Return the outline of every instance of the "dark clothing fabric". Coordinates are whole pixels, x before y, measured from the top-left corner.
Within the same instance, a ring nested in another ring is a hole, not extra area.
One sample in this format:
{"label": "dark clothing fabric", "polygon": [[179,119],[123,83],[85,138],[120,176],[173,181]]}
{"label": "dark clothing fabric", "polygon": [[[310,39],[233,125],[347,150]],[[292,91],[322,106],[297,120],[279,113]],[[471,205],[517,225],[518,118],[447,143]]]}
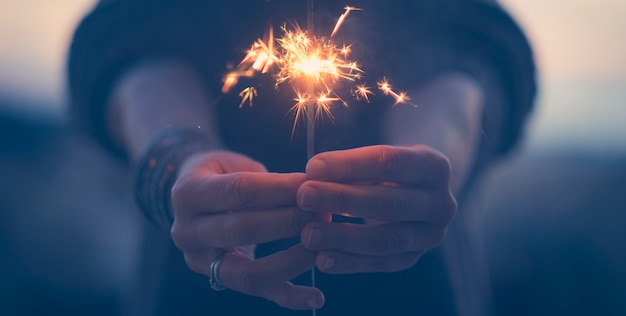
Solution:
{"label": "dark clothing fabric", "polygon": [[[235,0],[223,1],[193,0],[109,0],[101,2],[80,24],[71,47],[69,61],[69,81],[73,116],[77,124],[111,149],[115,150],[105,131],[105,105],[112,86],[123,72],[137,63],[152,59],[179,59],[189,64],[205,82],[206,90],[218,100],[217,113],[221,137],[230,149],[250,156],[277,172],[302,171],[306,162],[305,132],[300,127],[291,139],[293,118],[285,114],[294,103],[292,93],[273,93],[274,85],[269,79],[254,79],[262,93],[253,106],[240,109],[237,94],[221,95],[222,76],[227,72],[226,65],[239,62],[245,49],[265,31],[270,18],[278,25],[284,22],[306,25],[306,1],[280,0]],[[414,89],[445,72],[462,72],[476,79],[487,90],[486,106],[483,118],[484,139],[479,150],[473,178],[496,158],[510,150],[518,140],[535,95],[535,70],[531,49],[522,32],[509,15],[491,1],[465,0],[419,0],[409,1],[355,0],[348,4],[365,9],[350,15],[337,38],[339,42],[354,43],[352,57],[361,63],[371,86],[384,77],[390,77],[397,88]],[[447,242],[455,252],[437,250],[428,254],[413,268],[401,273],[346,276],[319,276],[319,285],[327,295],[326,309],[332,314],[453,315],[457,304],[465,315],[480,315],[487,309],[474,302],[484,297],[471,262],[473,256],[463,224],[461,220]],[[215,293],[209,290],[208,279],[188,271],[180,254],[163,233],[148,232],[147,244],[164,246],[162,253],[153,251],[146,255],[152,266],[144,271],[140,281],[141,315],[153,307],[158,315],[234,314],[258,312],[262,315],[280,315],[287,312],[266,301],[230,292]],[[318,127],[316,148],[320,151],[348,148],[380,143],[380,118],[393,102],[389,97],[375,95],[369,104],[332,108],[336,121]],[[316,5],[316,34],[329,34],[345,3],[327,0],[317,0]],[[261,252],[271,253],[276,245],[263,246]]]}

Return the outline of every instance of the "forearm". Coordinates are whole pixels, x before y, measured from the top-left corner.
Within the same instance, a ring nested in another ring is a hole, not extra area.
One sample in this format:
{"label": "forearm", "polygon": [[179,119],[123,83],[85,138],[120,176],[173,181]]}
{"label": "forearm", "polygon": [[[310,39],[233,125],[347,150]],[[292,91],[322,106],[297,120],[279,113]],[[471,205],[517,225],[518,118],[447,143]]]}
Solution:
{"label": "forearm", "polygon": [[196,74],[183,63],[171,61],[155,61],[136,66],[123,75],[114,88],[109,102],[107,120],[109,133],[118,146],[124,149],[130,158],[135,161],[140,157],[153,140],[157,136],[166,129],[173,128],[191,128],[200,130],[207,135],[213,146],[219,146],[219,141],[217,135],[217,128],[214,118],[213,103]]}
{"label": "forearm", "polygon": [[412,95],[418,107],[401,106],[390,109],[385,120],[384,137],[387,144],[407,146],[416,145],[426,145],[435,149],[447,156],[452,167],[451,180],[451,189],[456,193],[462,188],[473,166],[476,152],[480,143],[481,131],[481,121],[484,102],[483,90],[474,80],[466,76],[458,74],[447,74],[441,76],[430,84]]}

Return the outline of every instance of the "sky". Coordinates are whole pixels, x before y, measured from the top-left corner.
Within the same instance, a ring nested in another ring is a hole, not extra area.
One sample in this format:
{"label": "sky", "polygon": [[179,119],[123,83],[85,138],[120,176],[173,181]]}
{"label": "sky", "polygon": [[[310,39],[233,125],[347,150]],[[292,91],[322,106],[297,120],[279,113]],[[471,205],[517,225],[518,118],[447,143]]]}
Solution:
{"label": "sky", "polygon": [[[541,92],[538,101],[538,106],[530,126],[529,143],[533,146],[550,146],[561,144],[593,145],[603,147],[626,147],[626,141],[622,141],[620,135],[626,135],[626,43],[626,37],[622,34],[626,28],[626,1],[620,0],[501,0],[526,31],[533,44],[540,71]],[[94,4],[94,0],[0,0],[0,95],[28,100],[47,108],[64,109],[64,68],[67,49],[74,28],[84,13]]]}

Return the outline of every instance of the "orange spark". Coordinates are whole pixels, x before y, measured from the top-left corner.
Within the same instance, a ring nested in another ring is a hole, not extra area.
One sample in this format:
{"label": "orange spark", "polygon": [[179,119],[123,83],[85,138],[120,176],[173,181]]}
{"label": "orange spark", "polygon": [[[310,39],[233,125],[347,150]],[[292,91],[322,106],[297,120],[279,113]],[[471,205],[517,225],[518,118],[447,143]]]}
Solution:
{"label": "orange spark", "polygon": [[344,57],[348,57],[352,51],[351,49],[351,45],[347,46],[344,44],[341,49],[340,52]]}
{"label": "orange spark", "polygon": [[[392,96],[395,100],[394,106],[399,105],[397,104],[407,103],[407,102],[412,99],[405,93],[407,92],[398,92],[394,91],[392,87],[389,83],[387,78],[383,78],[383,80],[378,82],[378,88],[386,95]],[[412,104],[410,104],[414,106],[416,105]]]}
{"label": "orange spark", "polygon": [[[273,27],[270,26],[264,37],[256,40],[247,51],[245,56],[237,66],[224,76],[222,92],[229,93],[239,82],[241,78],[250,78],[258,74],[273,73],[276,88],[285,83],[289,84],[296,93],[295,104],[290,111],[295,113],[294,130],[299,119],[304,119],[309,114],[317,118],[325,116],[333,117],[329,107],[333,104],[340,101],[346,107],[347,103],[333,89],[342,81],[355,81],[362,78],[364,72],[356,61],[350,60],[353,46],[344,44],[339,46],[332,41],[333,36],[337,33],[351,12],[362,9],[346,5],[345,12],[341,14],[330,37],[318,36],[303,30],[296,24],[289,28],[285,25],[281,26],[282,36],[275,38]],[[406,102],[410,99],[405,92],[399,92],[394,91],[386,78],[378,83],[378,87],[385,95],[393,97],[395,101],[394,106]],[[365,100],[369,103],[369,95],[373,95],[371,88],[362,84],[357,86],[351,93],[357,101]],[[259,94],[254,87],[247,87],[240,92],[239,96],[241,100],[240,107],[247,102],[252,106],[254,98]],[[299,89],[307,90],[306,94],[301,93]]]}
{"label": "orange spark", "polygon": [[250,106],[254,105],[253,104],[253,100],[257,95],[257,90],[253,87],[248,87],[244,89],[239,93],[239,96],[242,100],[238,108],[242,108],[244,103],[248,101]]}
{"label": "orange spark", "polygon": [[315,117],[318,118],[322,118],[324,114],[325,115],[326,115],[332,119],[334,119],[334,118],[330,110],[330,105],[335,102],[340,101],[341,101],[341,99],[337,97],[333,98],[328,96],[325,94],[320,94],[316,101],[316,110]]}
{"label": "orange spark", "polygon": [[222,89],[222,93],[228,93],[238,82],[238,76],[231,74],[227,74],[224,79],[224,83]]}
{"label": "orange spark", "polygon": [[335,37],[333,36],[338,32],[340,28],[343,24],[346,18],[347,18],[351,11],[362,10],[359,8],[348,6],[344,7],[345,11],[339,18],[331,34],[331,37]]}
{"label": "orange spark", "polygon": [[369,95],[373,95],[373,93],[371,90],[371,88],[366,86],[365,84],[360,84],[362,85],[357,85],[356,88],[353,93],[353,94],[358,102],[359,101],[363,99],[367,101],[369,104]]}
{"label": "orange spark", "polygon": [[239,82],[239,78],[244,77],[253,77],[256,72],[267,73],[278,59],[274,48],[275,38],[274,40],[273,28],[270,27],[267,38],[266,40],[260,38],[256,40],[248,51],[246,55],[239,64],[236,69],[230,72],[225,76],[222,91],[224,93],[229,93],[232,89]]}
{"label": "orange spark", "polygon": [[306,115],[306,110],[307,104],[311,103],[309,96],[297,90],[296,91],[296,98],[292,99],[296,102],[289,111],[289,113],[294,113],[295,118],[294,123],[292,130],[292,138],[295,133],[296,128],[298,123],[300,119],[305,119]]}

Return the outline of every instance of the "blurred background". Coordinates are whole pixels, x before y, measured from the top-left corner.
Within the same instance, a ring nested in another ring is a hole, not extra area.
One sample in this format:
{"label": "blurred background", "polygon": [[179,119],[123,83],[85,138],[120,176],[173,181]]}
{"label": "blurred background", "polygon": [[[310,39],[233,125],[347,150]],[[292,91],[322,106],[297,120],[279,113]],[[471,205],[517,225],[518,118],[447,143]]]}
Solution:
{"label": "blurred background", "polygon": [[[483,229],[497,308],[501,315],[626,315],[626,143],[626,6],[624,0],[501,0],[526,31],[533,43],[540,70],[540,95],[524,141],[517,151],[488,175],[483,192],[471,204],[484,212],[479,221]],[[117,313],[137,260],[136,212],[130,211],[132,203],[127,185],[130,176],[125,168],[89,141],[68,132],[65,96],[65,57],[72,32],[82,15],[95,3],[91,0],[0,0],[0,315],[30,315],[67,314],[112,315]]]}

